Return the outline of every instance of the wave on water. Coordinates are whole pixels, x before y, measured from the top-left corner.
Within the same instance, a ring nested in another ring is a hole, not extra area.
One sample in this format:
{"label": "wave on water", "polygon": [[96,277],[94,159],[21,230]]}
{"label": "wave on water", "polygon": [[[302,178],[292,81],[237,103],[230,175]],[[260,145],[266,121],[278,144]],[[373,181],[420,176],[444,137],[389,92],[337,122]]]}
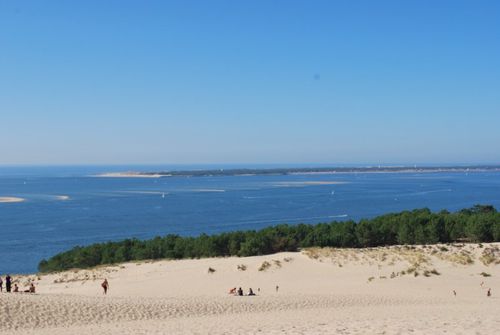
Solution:
{"label": "wave on water", "polygon": [[[425,191],[410,193],[406,195],[411,196],[416,196],[429,194],[436,193],[447,192],[451,192],[454,190],[450,189],[438,189],[440,190],[435,190]],[[404,196],[403,194],[402,196]]]}
{"label": "wave on water", "polygon": [[237,225],[255,224],[268,223],[279,222],[284,223],[291,222],[304,221],[313,220],[326,219],[341,218],[345,218],[349,216],[348,214],[342,214],[338,215],[331,215],[321,216],[301,217],[291,218],[269,219],[260,220],[240,221],[235,224]]}
{"label": "wave on water", "polygon": [[226,190],[220,189],[194,189],[191,191],[198,192],[226,192]]}
{"label": "wave on water", "polygon": [[168,194],[168,192],[156,191],[117,191],[117,193],[133,194],[137,194],[154,195],[164,195]]}
{"label": "wave on water", "polygon": [[337,215],[327,216],[330,218],[339,218],[348,217],[348,215],[346,214],[340,214],[342,215]]}
{"label": "wave on water", "polygon": [[288,181],[286,182],[274,182],[271,184],[275,187],[298,187],[313,186],[330,185],[334,185],[347,184],[350,182],[344,181]]}

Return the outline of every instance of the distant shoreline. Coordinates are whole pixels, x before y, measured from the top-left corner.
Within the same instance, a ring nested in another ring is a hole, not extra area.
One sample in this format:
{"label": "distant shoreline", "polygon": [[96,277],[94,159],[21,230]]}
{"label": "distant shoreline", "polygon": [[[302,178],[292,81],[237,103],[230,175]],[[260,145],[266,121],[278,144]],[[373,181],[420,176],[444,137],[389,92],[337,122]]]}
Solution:
{"label": "distant shoreline", "polygon": [[432,173],[451,172],[462,173],[485,172],[500,172],[500,166],[466,166],[434,167],[382,167],[332,167],[310,168],[281,168],[259,169],[218,169],[196,170],[151,171],[149,172],[129,171],[125,172],[111,172],[94,175],[91,177],[126,178],[143,178],[180,177],[196,177],[219,176],[245,176],[268,175],[317,175],[340,174],[363,173]]}
{"label": "distant shoreline", "polygon": [[155,178],[164,177],[168,175],[162,174],[149,173],[137,172],[113,172],[109,173],[104,173],[90,176],[93,177],[99,177],[118,178]]}

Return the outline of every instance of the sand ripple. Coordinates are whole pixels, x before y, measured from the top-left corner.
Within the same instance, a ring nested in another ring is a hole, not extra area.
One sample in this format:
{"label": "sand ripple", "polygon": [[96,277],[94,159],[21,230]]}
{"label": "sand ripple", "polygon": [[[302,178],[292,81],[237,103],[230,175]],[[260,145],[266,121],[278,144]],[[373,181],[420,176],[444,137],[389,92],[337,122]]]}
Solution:
{"label": "sand ripple", "polygon": [[[226,334],[268,333],[313,334],[337,333],[342,334],[361,334],[374,329],[388,333],[420,333],[413,330],[419,327],[427,328],[429,322],[442,326],[442,330],[456,329],[458,333],[467,333],[467,329],[480,329],[483,325],[487,329],[494,329],[500,324],[498,319],[486,317],[479,318],[474,312],[466,311],[467,316],[440,322],[440,318],[455,307],[451,303],[436,299],[432,301],[413,298],[384,297],[348,295],[342,296],[318,296],[314,295],[273,297],[228,297],[144,298],[88,297],[68,295],[47,295],[1,294],[0,311],[2,318],[0,333],[9,334],[119,334],[207,333]],[[404,317],[413,313],[412,309],[429,311],[429,319],[410,318],[406,321]],[[221,322],[225,325],[224,330],[220,329]],[[383,310],[383,314],[373,313]],[[435,333],[441,333],[438,329],[434,329]]]}
{"label": "sand ripple", "polygon": [[[415,299],[388,298],[355,296],[309,296],[275,297],[234,297],[230,296],[217,298],[210,297],[162,298],[129,298],[107,297],[98,298],[68,295],[38,295],[16,294],[2,294],[0,301],[0,312],[3,317],[3,321],[0,325],[0,331],[12,331],[26,329],[38,329],[48,327],[66,327],[102,323],[110,323],[122,321],[157,320],[165,320],[176,318],[226,315],[231,314],[299,310],[321,308],[334,308],[389,305],[412,305],[420,303]],[[427,298],[426,304],[430,303]]]}

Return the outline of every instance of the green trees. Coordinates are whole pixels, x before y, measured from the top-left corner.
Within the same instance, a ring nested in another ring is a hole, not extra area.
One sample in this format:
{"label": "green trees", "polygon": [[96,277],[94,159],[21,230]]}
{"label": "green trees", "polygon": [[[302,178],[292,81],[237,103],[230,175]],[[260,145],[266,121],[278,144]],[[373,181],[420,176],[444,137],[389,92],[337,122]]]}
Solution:
{"label": "green trees", "polygon": [[465,231],[470,240],[477,242],[489,242],[493,241],[493,233],[494,235],[493,227],[495,223],[493,216],[485,213],[478,213],[480,214],[470,215],[468,219],[465,226]]}
{"label": "green trees", "polygon": [[103,264],[109,264],[137,260],[166,258],[171,259],[210,257],[221,256],[249,256],[267,254],[283,251],[295,251],[300,248],[316,246],[323,247],[369,247],[400,244],[426,244],[464,240],[479,242],[500,241],[500,214],[491,206],[478,205],[455,213],[444,211],[433,213],[427,208],[388,214],[371,219],[364,219],[357,223],[352,221],[324,223],[313,225],[304,224],[292,225],[284,224],[268,227],[258,231],[239,231],[210,235],[203,234],[197,237],[183,237],[176,235],[159,236],[147,241],[128,239],[122,241],[94,244],[84,247],[78,246],[68,251],[58,254],[47,260],[42,260],[39,264],[39,271],[43,272],[58,271],[73,268],[86,268]]}

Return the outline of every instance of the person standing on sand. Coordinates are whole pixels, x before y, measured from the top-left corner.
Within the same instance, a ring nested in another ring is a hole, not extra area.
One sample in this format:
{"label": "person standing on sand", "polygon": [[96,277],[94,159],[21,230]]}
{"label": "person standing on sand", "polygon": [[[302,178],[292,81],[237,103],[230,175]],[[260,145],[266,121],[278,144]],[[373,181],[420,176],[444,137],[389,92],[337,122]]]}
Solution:
{"label": "person standing on sand", "polygon": [[3,292],[3,282],[1,276],[0,277],[0,292]]}
{"label": "person standing on sand", "polygon": [[489,288],[487,292],[487,297],[490,297],[491,295],[491,288]]}
{"label": "person standing on sand", "polygon": [[106,295],[109,288],[109,284],[106,278],[105,278],[101,285],[104,291],[103,294]]}
{"label": "person standing on sand", "polygon": [[6,292],[11,292],[11,279],[10,275],[7,275],[5,279],[6,285]]}

